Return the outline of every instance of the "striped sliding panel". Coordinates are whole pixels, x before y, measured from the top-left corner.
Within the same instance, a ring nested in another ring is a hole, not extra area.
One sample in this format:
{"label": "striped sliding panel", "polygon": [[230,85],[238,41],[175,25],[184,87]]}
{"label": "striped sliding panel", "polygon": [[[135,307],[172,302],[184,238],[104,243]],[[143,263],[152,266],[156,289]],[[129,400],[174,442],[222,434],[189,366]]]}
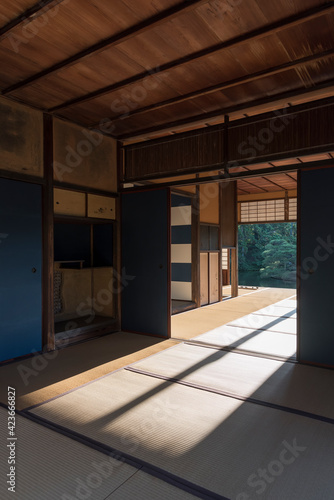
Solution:
{"label": "striped sliding panel", "polygon": [[172,268],[171,289],[171,298],[174,300],[179,300],[192,301],[192,277],[191,260],[192,252],[191,241],[192,237],[191,230],[192,208],[191,203],[191,198],[180,195],[172,194],[171,201],[171,229],[172,233],[171,242],[171,264]]}

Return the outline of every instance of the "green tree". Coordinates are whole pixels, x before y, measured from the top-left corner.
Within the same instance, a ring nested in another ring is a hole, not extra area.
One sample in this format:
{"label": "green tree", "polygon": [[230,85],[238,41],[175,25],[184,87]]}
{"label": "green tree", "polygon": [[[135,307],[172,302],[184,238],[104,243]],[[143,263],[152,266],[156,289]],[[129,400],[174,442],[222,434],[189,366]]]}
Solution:
{"label": "green tree", "polygon": [[[278,276],[278,267],[286,276],[293,271],[293,265],[284,270],[284,264],[280,265],[275,264],[277,258],[276,251],[275,253],[266,246],[276,241],[283,241],[292,247],[288,252],[285,248],[288,261],[295,262],[296,246],[296,240],[297,232],[296,223],[265,223],[261,224],[254,224],[240,225],[238,234],[239,240],[238,244],[239,248],[239,271],[258,271],[263,268],[269,267],[276,268],[276,275]],[[283,253],[278,260],[284,259]],[[268,276],[263,270],[263,277]],[[269,250],[269,255],[263,252]],[[291,250],[293,257],[292,261],[290,250]],[[266,255],[268,259],[265,261]]]}
{"label": "green tree", "polygon": [[284,239],[274,239],[266,245],[265,249],[263,252],[263,267],[260,271],[262,277],[268,277],[288,280],[293,279],[296,271],[296,249],[295,245]]}

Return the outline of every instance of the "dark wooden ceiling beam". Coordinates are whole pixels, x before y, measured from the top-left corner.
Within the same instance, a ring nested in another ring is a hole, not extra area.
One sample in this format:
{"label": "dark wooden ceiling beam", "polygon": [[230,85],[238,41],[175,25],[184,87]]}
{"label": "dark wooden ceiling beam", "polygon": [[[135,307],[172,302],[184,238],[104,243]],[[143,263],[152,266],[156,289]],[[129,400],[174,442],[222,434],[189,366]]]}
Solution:
{"label": "dark wooden ceiling beam", "polygon": [[[297,179],[296,179],[290,174],[288,173],[284,174],[296,184],[296,188],[297,186]],[[302,163],[301,161],[300,163]]]}
{"label": "dark wooden ceiling beam", "polygon": [[270,192],[269,191],[262,187],[258,186],[258,184],[248,181],[250,180],[243,179],[243,183],[244,182],[249,185],[252,186],[253,189],[254,187],[261,190],[266,193]]}
{"label": "dark wooden ceiling beam", "polygon": [[284,191],[288,190],[281,185],[276,182],[272,181],[271,179],[264,176],[262,178],[266,181],[272,184],[273,185],[274,185],[278,188],[283,191]]}
{"label": "dark wooden ceiling beam", "polygon": [[119,140],[124,141],[141,137],[145,140],[149,134],[153,134],[157,132],[168,131],[174,130],[176,128],[189,126],[197,123],[199,124],[203,123],[203,127],[208,120],[221,117],[223,123],[223,116],[244,110],[254,109],[267,104],[274,104],[277,102],[286,101],[297,96],[306,96],[315,92],[320,94],[320,93],[332,88],[334,89],[334,78],[314,87],[299,89],[258,99],[225,108],[221,108],[215,111],[190,117],[156,126],[139,130],[138,131],[118,136]]}
{"label": "dark wooden ceiling beam", "polygon": [[195,9],[202,3],[206,3],[210,0],[193,0],[186,2],[182,2],[155,15],[131,27],[103,40],[52,66],[22,81],[12,85],[2,91],[3,96],[23,87],[27,86],[64,68],[67,68],[79,62],[81,63],[85,58],[116,46],[130,39],[171,20],[180,15]]}
{"label": "dark wooden ceiling beam", "polygon": [[203,96],[211,94],[219,91],[223,91],[237,86],[249,83],[254,82],[260,79],[276,75],[289,70],[298,68],[308,64],[314,62],[334,56],[334,48],[321,53],[309,56],[293,61],[265,70],[241,77],[219,84],[211,86],[163,101],[127,112],[126,115],[119,115],[108,118],[111,120],[116,120],[131,117],[135,115],[157,110],[166,107],[177,104]]}
{"label": "dark wooden ceiling beam", "polygon": [[[245,34],[196,52],[190,55],[182,57],[178,59],[162,65],[158,68],[154,68],[154,75],[155,77],[161,73],[172,69],[225,49],[230,49],[249,42],[258,40],[267,36],[278,33],[286,29],[294,27],[334,11],[334,0],[316,8],[310,9],[300,14],[289,17],[277,22],[252,31]],[[49,109],[48,112],[53,112],[100,97],[107,94],[142,80],[152,75],[153,67],[150,71],[146,71],[125,80],[112,84],[90,93],[77,98],[72,99],[62,104]],[[23,86],[37,80],[38,75],[25,81],[7,88],[3,91],[5,94],[17,89],[18,85]],[[51,74],[48,71],[45,76]]]}
{"label": "dark wooden ceiling beam", "polygon": [[[320,161],[309,162],[302,164],[293,164],[280,167],[272,167],[244,172],[235,172],[237,173],[230,172],[226,174],[222,174],[194,179],[184,180],[179,180],[167,182],[156,183],[151,186],[146,186],[147,190],[165,187],[171,187],[203,184],[215,182],[227,182],[231,180],[246,179],[254,177],[263,177],[263,175],[268,175],[280,173],[292,172],[306,168],[316,168],[333,167],[333,160],[324,160]],[[138,188],[121,188],[119,192],[134,192],[142,189],[142,187]],[[217,169],[217,165],[213,168]]]}
{"label": "dark wooden ceiling beam", "polygon": [[237,180],[237,189],[238,191],[242,191],[243,193],[247,195],[252,194],[248,191],[246,191],[246,190],[239,187],[239,183]]}
{"label": "dark wooden ceiling beam", "polygon": [[40,0],[40,1],[15,18],[10,21],[2,27],[0,29],[0,40],[6,37],[10,31],[22,24],[28,25],[26,24],[32,22],[37,18],[45,13],[50,9],[56,6],[65,0]]}

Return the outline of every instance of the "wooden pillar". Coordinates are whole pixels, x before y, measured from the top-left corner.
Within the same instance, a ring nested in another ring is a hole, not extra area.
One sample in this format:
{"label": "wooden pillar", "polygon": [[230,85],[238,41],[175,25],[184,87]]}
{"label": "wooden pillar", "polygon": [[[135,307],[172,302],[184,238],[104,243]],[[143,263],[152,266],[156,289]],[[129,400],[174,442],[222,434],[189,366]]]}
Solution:
{"label": "wooden pillar", "polygon": [[232,250],[231,248],[231,293],[232,297],[237,297],[238,295],[238,250],[237,248],[233,248]]}
{"label": "wooden pillar", "polygon": [[54,154],[53,147],[53,120],[52,115],[44,114],[43,121],[43,135],[44,157],[44,172],[45,184],[43,188],[43,289],[42,330],[42,340],[43,350],[54,350],[55,346],[54,323],[54,299],[53,295],[54,269],[54,232],[53,209],[53,158]]}
{"label": "wooden pillar", "polygon": [[222,248],[229,248],[231,251],[231,293],[233,297],[238,296],[238,215],[237,192],[237,181],[227,181],[220,184],[220,220],[221,242]]}
{"label": "wooden pillar", "polygon": [[[115,290],[117,290],[114,297],[114,307],[118,330],[121,329],[121,297],[122,299],[121,290],[121,286],[122,286],[120,277],[122,274],[122,262],[121,255],[122,251],[121,242],[121,199],[120,196],[116,199],[116,219],[114,227],[117,231],[114,231],[114,278]],[[124,153],[119,140],[117,143],[117,180],[118,192],[121,186],[121,181],[123,177]]]}
{"label": "wooden pillar", "polygon": [[218,300],[221,301],[223,300],[223,280],[222,257],[223,235],[223,198],[222,189],[223,187],[221,182],[219,185],[219,244],[218,267],[219,271],[218,280]]}
{"label": "wooden pillar", "polygon": [[284,206],[284,218],[286,222],[289,222],[289,199],[288,192],[286,189],[285,193]]}
{"label": "wooden pillar", "polygon": [[233,181],[233,198],[234,230],[234,235],[235,241],[234,239],[235,248],[231,252],[231,277],[232,275],[231,284],[231,293],[232,297],[238,297],[238,283],[239,285],[238,278],[238,211],[237,188],[237,181]]}
{"label": "wooden pillar", "polygon": [[200,293],[200,196],[199,187],[197,184],[196,189],[196,195],[192,201],[192,300],[198,308],[201,304]]}
{"label": "wooden pillar", "polygon": [[125,153],[124,155],[124,150],[120,141],[117,141],[117,179],[118,193],[122,187],[122,183],[124,179],[124,159]]}

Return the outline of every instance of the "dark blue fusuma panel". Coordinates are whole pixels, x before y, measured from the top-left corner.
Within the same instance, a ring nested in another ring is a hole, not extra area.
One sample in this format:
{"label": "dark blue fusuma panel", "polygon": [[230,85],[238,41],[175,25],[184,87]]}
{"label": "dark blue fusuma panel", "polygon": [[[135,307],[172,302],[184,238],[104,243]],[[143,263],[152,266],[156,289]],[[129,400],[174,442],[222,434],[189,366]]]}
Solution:
{"label": "dark blue fusuma panel", "polygon": [[0,179],[0,361],[28,354],[35,350],[41,350],[41,324],[42,310],[41,301],[42,251],[41,202],[41,186],[9,180]]}
{"label": "dark blue fusuma panel", "polygon": [[169,302],[169,212],[169,192],[164,190],[131,193],[122,194],[122,266],[124,278],[122,296],[122,330],[135,332],[169,336],[170,309]]}
{"label": "dark blue fusuma panel", "polygon": [[332,292],[334,280],[334,198],[333,194],[334,178],[334,168],[309,170],[301,172],[300,191],[300,219],[299,278],[300,286],[298,320],[299,324],[299,346],[300,360],[329,365],[334,365],[334,337],[333,314],[333,301]]}

